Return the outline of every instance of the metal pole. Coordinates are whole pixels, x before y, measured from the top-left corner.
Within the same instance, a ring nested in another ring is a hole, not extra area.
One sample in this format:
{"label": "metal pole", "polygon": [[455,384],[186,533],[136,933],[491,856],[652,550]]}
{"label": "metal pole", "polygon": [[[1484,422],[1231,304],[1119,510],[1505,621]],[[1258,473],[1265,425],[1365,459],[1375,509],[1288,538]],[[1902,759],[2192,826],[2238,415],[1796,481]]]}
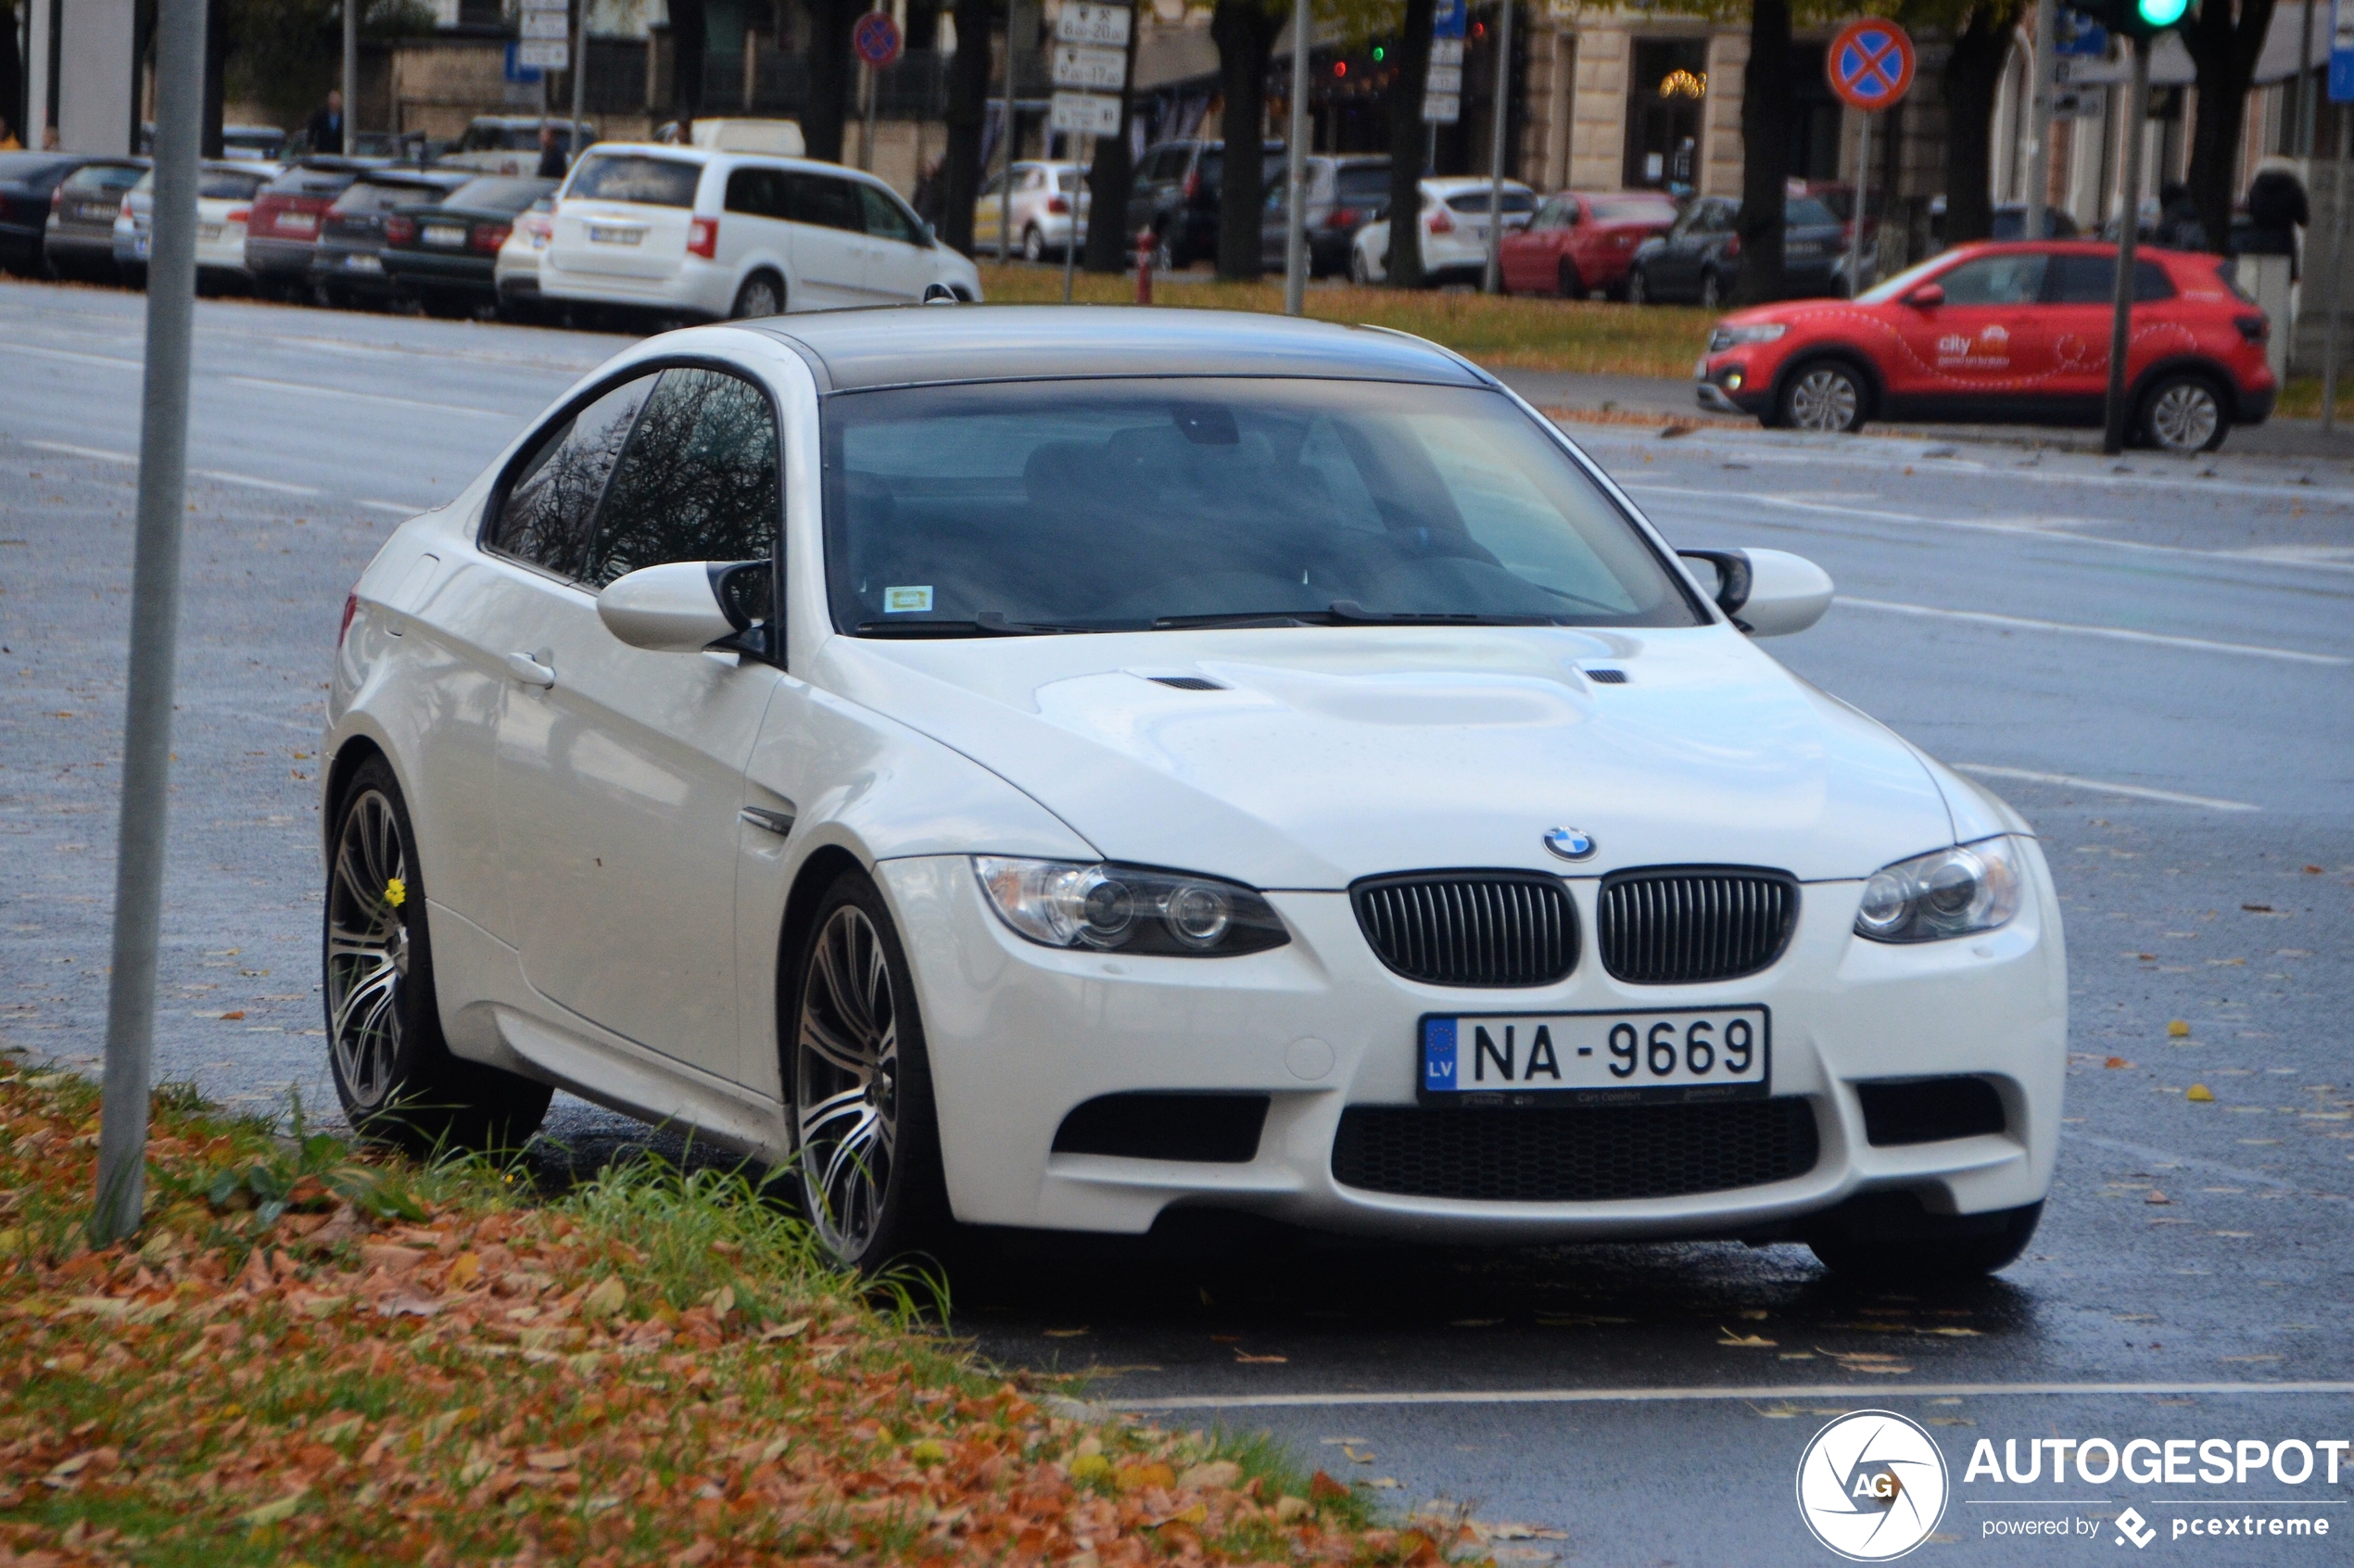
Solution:
{"label": "metal pole", "polygon": [[1285,315],[1303,316],[1305,287],[1310,267],[1306,240],[1306,163],[1309,133],[1307,109],[1310,81],[1310,66],[1312,40],[1312,21],[1310,0],[1294,0],[1292,80],[1288,132],[1285,298]]}
{"label": "metal pole", "polygon": [[206,0],[161,0],[158,17],[152,244],[147,280],[146,335],[120,816],[96,1188],[91,1233],[101,1245],[133,1234],[141,1225],[153,1049],[155,988],[165,850],[180,585],[194,285],[198,142],[202,118]]}
{"label": "metal pole", "polygon": [[588,0],[575,0],[576,17],[573,51],[571,60],[571,122],[566,168],[577,162],[581,148],[588,42]]}
{"label": "metal pole", "polygon": [[[343,100],[342,122],[343,154],[348,157],[356,154],[356,115],[358,57],[358,0],[344,0],[343,12],[341,89]],[[543,116],[545,89],[543,73]]]}
{"label": "metal pole", "polygon": [[2348,229],[2348,164],[2354,162],[2354,104],[2348,104],[2339,110],[2340,136],[2335,174],[2331,255],[2331,297],[2326,320],[2322,428],[2325,435],[2335,429],[2342,317],[2348,272],[2345,251]]}
{"label": "metal pole", "polygon": [[2056,16],[2057,0],[2037,0],[2034,21],[2032,88],[2031,105],[2031,131],[2028,147],[2025,238],[2037,241],[2044,237],[2052,159],[2054,93],[2056,74]]}
{"label": "metal pole", "polygon": [[876,133],[877,72],[873,65],[861,61],[861,82],[865,102],[865,111],[859,168],[871,172],[873,165],[873,147]]}
{"label": "metal pole", "polygon": [[1854,298],[1862,292],[1861,266],[1869,181],[1872,112],[1859,110],[1858,160],[1847,263],[1849,298]]}
{"label": "metal pole", "polygon": [[2299,64],[2295,110],[2297,118],[2293,143],[2300,158],[2309,162],[2313,156],[2316,129],[2312,43],[2315,0],[2306,0],[2299,50]]}
{"label": "metal pole", "polygon": [[2139,203],[2152,43],[2128,41],[2133,54],[2132,78],[2125,112],[2124,184],[2120,216],[2120,233],[2115,281],[2106,413],[2105,453],[2116,456],[2123,451],[2127,430],[2127,356],[2138,238]]}
{"label": "metal pole", "polygon": [[[1073,169],[1073,183],[1069,200],[1069,223],[1064,252],[1062,300],[1065,304],[1072,303],[1076,252],[1081,242],[1081,204],[1085,193],[1085,175],[1093,158],[1094,133],[1089,132],[1081,137],[1078,158]],[[1059,194],[1061,174],[1057,170],[1052,173],[1056,190]]]}
{"label": "metal pole", "polygon": [[1017,119],[1015,44],[1017,32],[1016,16],[1022,0],[1008,0],[1006,33],[1002,139],[1005,145],[1004,177],[1000,198],[1000,231],[997,257],[1002,265],[1010,256],[1012,171],[1017,151]]}
{"label": "metal pole", "polygon": [[1500,246],[1502,231],[1501,192],[1512,74],[1513,7],[1512,0],[1501,0],[1491,134],[1491,174],[1487,249],[1482,289],[1490,295],[1500,291]]}

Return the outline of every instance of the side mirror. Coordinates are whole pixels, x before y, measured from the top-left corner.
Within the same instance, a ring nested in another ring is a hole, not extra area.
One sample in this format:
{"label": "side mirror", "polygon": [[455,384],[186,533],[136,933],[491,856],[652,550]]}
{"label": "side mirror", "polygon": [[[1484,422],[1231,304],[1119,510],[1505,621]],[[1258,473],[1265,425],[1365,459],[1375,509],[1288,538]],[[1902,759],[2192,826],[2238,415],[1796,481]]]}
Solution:
{"label": "side mirror", "polygon": [[1909,306],[1919,309],[1931,308],[1944,304],[1945,295],[1941,285],[1929,283],[1912,290],[1905,295],[1904,302]]}
{"label": "side mirror", "polygon": [[1707,563],[1715,575],[1715,601],[1740,630],[1756,637],[1787,635],[1807,629],[1819,621],[1831,603],[1835,588],[1831,579],[1818,565],[1798,555],[1773,550],[1683,550],[1677,552],[1686,560]]}
{"label": "side mirror", "polygon": [[607,586],[598,596],[599,618],[618,639],[634,647],[664,651],[699,651],[721,643],[742,646],[739,639],[766,623],[774,574],[770,562],[675,562],[631,572]]}

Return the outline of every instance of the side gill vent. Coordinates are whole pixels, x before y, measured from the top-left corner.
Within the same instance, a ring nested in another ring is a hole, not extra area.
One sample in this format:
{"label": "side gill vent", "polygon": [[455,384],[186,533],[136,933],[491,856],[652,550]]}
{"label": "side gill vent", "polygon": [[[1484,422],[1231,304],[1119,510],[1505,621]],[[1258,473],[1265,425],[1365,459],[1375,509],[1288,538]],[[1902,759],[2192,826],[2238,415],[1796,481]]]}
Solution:
{"label": "side gill vent", "polygon": [[1190,676],[1163,676],[1146,677],[1156,683],[1183,690],[1206,691],[1229,689],[1223,684],[1206,677]]}
{"label": "side gill vent", "polygon": [[1614,668],[1588,668],[1582,671],[1589,681],[1600,684],[1623,685],[1628,683],[1626,675],[1624,670]]}

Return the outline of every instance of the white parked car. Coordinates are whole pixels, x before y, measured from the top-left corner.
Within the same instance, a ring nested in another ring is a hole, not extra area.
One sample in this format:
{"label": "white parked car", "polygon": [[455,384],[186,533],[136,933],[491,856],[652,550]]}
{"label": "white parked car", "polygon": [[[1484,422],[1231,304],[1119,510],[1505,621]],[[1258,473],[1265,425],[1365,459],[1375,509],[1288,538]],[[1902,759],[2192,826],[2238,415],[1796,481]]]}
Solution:
{"label": "white parked car", "polygon": [[542,297],[712,319],[918,301],[940,294],[978,301],[981,293],[973,263],[941,244],[887,184],[871,175],[816,161],[652,144],[607,144],[589,148],[558,193],[551,242],[538,261]]}
{"label": "white parked car", "polygon": [[[543,124],[553,128],[556,148],[570,158],[573,124],[568,118],[553,116],[475,116],[456,144],[434,161],[437,167],[472,170],[481,173],[528,177],[537,173],[542,156],[540,134]],[[593,120],[581,123],[581,139],[584,148],[596,143],[599,132]]]}
{"label": "white parked car", "polygon": [[1778,550],[1676,553],[1575,444],[1482,370],[1405,335],[1250,314],[956,308],[851,312],[688,329],[635,345],[567,393],[454,500],[396,529],[345,605],[324,739],[325,993],[334,1081],[361,1128],[472,1144],[528,1134],[556,1086],[795,1168],[813,1224],[843,1260],[875,1264],[948,1222],[1140,1233],[1171,1207],[1219,1207],[1333,1230],[1464,1241],[1715,1236],[1805,1240],[1835,1266],[1930,1271],[1999,1268],[2026,1244],[2053,1176],[2069,1011],[2060,911],[2031,829],[1995,797],[1784,669],[1752,639],[1803,629],[1831,602],[1824,573]]}
{"label": "white parked car", "polygon": [[[251,202],[256,194],[283,172],[279,165],[242,158],[234,161],[209,161],[199,165],[196,251],[199,287],[250,283],[251,277],[245,265],[245,240]],[[151,170],[126,194],[113,229],[114,257],[118,266],[142,275],[150,259],[153,177]]]}
{"label": "white parked car", "polygon": [[[1091,197],[1085,184],[1085,166],[1077,162],[1019,162],[1013,164],[1010,232],[1023,259],[1035,262],[1051,254],[1059,259],[1074,238],[1083,246]],[[974,233],[975,252],[998,248],[1001,219],[1005,218],[1006,171],[1000,171],[990,178],[974,204]]]}
{"label": "white parked car", "polygon": [[[1418,183],[1421,194],[1422,255],[1425,280],[1430,283],[1478,282],[1485,276],[1488,221],[1492,196],[1490,182],[1485,177],[1425,178]],[[1351,243],[1350,277],[1361,285],[1386,282],[1390,228],[1386,217],[1361,227]],[[1530,188],[1514,180],[1502,183],[1500,206],[1503,225],[1508,232],[1527,227],[1539,199]]]}

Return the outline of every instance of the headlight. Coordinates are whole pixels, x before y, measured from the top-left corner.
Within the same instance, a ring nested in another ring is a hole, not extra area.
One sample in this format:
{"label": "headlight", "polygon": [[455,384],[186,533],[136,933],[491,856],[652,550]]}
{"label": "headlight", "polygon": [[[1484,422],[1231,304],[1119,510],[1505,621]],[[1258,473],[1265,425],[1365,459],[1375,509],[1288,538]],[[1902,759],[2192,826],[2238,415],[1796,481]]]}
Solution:
{"label": "headlight", "polygon": [[1713,353],[1742,345],[1767,343],[1777,340],[1790,329],[1784,323],[1756,323],[1734,326],[1719,325],[1714,329],[1707,348]]}
{"label": "headlight", "polygon": [[1892,864],[1874,874],[1866,886],[1854,930],[1875,941],[1896,942],[1932,941],[1995,929],[2012,919],[2019,905],[2024,878],[2019,857],[2007,837],[1995,837],[1967,845],[1949,848]]}
{"label": "headlight", "polygon": [[1289,938],[1281,919],[1259,894],[1243,886],[1205,878],[1130,866],[976,856],[972,862],[981,885],[995,913],[1018,934],[1044,945],[1190,956],[1221,956],[1251,953],[1284,944]]}

